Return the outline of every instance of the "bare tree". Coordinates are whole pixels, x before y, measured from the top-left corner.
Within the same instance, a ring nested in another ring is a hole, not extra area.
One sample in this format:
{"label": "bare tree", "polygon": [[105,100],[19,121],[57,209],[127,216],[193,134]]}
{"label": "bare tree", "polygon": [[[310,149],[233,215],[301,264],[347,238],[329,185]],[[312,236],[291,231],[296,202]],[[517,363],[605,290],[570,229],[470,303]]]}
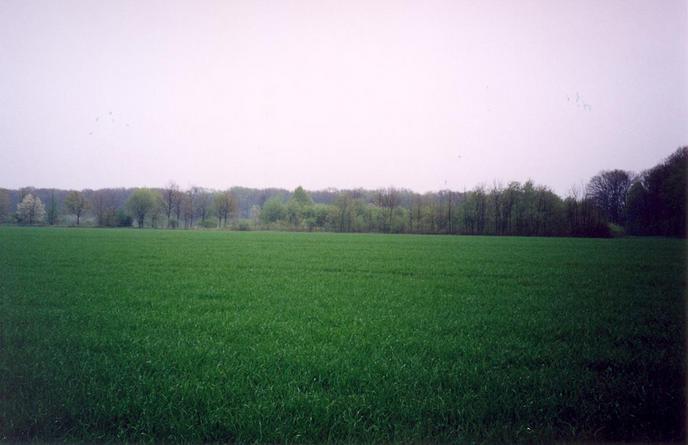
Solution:
{"label": "bare tree", "polygon": [[409,226],[409,232],[414,233],[420,231],[421,227],[422,215],[423,202],[421,194],[413,193],[410,200],[409,205],[409,218],[408,222]]}
{"label": "bare tree", "polygon": [[198,188],[193,186],[184,194],[182,204],[185,228],[192,228],[194,222],[195,200],[197,196]]}
{"label": "bare tree", "polygon": [[195,201],[195,213],[200,219],[203,224],[207,218],[211,209],[212,201],[212,197],[210,193],[205,189],[198,187],[194,187]]}
{"label": "bare tree", "polygon": [[399,192],[396,188],[392,187],[387,188],[379,191],[377,200],[380,207],[387,209],[386,218],[385,231],[389,232],[392,228],[394,210],[398,207],[400,203],[400,199]]}
{"label": "bare tree", "polygon": [[[167,218],[167,227],[170,227],[171,223],[171,217],[174,210],[177,202],[177,196],[179,193],[179,186],[175,182],[171,181],[167,185],[163,190],[162,198],[163,200],[163,206],[165,214]],[[179,219],[179,216],[176,217]]]}
{"label": "bare tree", "polygon": [[176,217],[176,220],[174,226],[176,227],[180,224],[184,208],[186,194],[177,188],[173,192],[172,196],[174,212]]}

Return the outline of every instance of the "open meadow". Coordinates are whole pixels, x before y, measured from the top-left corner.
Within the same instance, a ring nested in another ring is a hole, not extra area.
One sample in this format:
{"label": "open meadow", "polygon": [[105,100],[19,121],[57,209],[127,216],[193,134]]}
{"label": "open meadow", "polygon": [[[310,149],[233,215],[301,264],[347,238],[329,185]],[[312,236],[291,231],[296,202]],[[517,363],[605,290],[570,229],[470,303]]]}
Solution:
{"label": "open meadow", "polygon": [[684,404],[685,240],[651,238],[599,239],[434,236],[399,235],[0,227],[0,440],[318,442],[540,442],[556,440],[683,440]]}

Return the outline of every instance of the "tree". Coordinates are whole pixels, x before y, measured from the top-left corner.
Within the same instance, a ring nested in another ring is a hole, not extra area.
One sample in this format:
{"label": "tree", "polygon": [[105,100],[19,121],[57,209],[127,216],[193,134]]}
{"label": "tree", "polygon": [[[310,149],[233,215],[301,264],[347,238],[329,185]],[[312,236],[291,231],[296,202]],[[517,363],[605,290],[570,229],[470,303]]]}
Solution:
{"label": "tree", "polygon": [[325,204],[314,204],[312,208],[312,214],[307,218],[306,223],[309,230],[318,229],[325,229],[331,221],[329,217],[334,206]]}
{"label": "tree", "polygon": [[155,228],[161,227],[160,226],[161,215],[164,215],[165,211],[165,207],[164,203],[163,198],[160,193],[156,191],[152,191],[154,198],[154,204],[152,208],[149,213],[152,227]]}
{"label": "tree", "polygon": [[299,185],[294,191],[292,197],[289,199],[298,203],[300,206],[305,207],[311,205],[313,205],[313,201],[307,192]]}
{"label": "tree", "polygon": [[9,191],[4,189],[0,189],[0,223],[4,222],[8,218],[10,211],[10,196]]}
{"label": "tree", "polygon": [[127,201],[126,206],[129,213],[136,221],[139,228],[143,228],[146,215],[152,211],[156,204],[156,199],[155,194],[152,190],[145,188],[141,188],[134,191]]}
{"label": "tree", "polygon": [[196,191],[195,209],[195,213],[201,220],[202,225],[209,216],[211,208],[213,202],[212,195],[208,191],[204,189],[199,187],[195,187]]}
{"label": "tree", "polygon": [[258,225],[261,215],[261,208],[257,205],[252,205],[249,211],[249,217],[253,224],[253,226],[255,229]]}
{"label": "tree", "polygon": [[463,220],[463,229],[465,233],[472,234],[484,234],[485,232],[487,217],[487,195],[484,186],[480,185],[473,190],[465,193],[465,199],[462,206]]}
{"label": "tree", "polygon": [[418,194],[414,194],[412,198],[410,203],[409,216],[409,232],[416,233],[420,231],[421,227],[422,218],[423,202],[422,196]]}
{"label": "tree", "polygon": [[32,186],[28,186],[20,189],[19,188],[20,200],[22,200],[29,194],[36,196],[35,189],[36,188]]}
{"label": "tree", "polygon": [[64,204],[66,208],[70,213],[75,215],[77,219],[75,224],[79,225],[81,216],[88,204],[82,193],[78,191],[70,191],[64,200]]}
{"label": "tree", "polygon": [[166,215],[167,219],[167,226],[170,227],[171,225],[171,217],[174,210],[177,199],[177,195],[179,192],[179,186],[171,180],[165,189],[163,189],[163,198],[164,211]]}
{"label": "tree", "polygon": [[688,146],[678,149],[661,163],[640,175],[631,188],[628,194],[628,214],[629,226],[631,233],[649,235],[676,236],[684,237],[687,235],[686,206],[688,199]]}
{"label": "tree", "polygon": [[302,222],[305,217],[311,216],[313,203],[312,199],[310,197],[301,186],[298,186],[293,193],[287,203],[287,217],[293,228],[302,228]]}
{"label": "tree", "polygon": [[625,215],[627,194],[632,182],[629,172],[618,170],[602,171],[591,179],[587,187],[587,195],[592,199],[595,204],[606,216],[610,222],[620,225],[625,225]]}
{"label": "tree", "polygon": [[55,196],[55,191],[53,188],[50,193],[50,200],[48,205],[47,214],[47,221],[49,225],[53,225],[57,223],[59,210],[57,202]]}
{"label": "tree", "polygon": [[116,207],[114,196],[111,190],[105,189],[97,190],[93,195],[90,205],[96,217],[96,224],[99,226],[117,226],[117,205]]}
{"label": "tree", "polygon": [[236,213],[238,206],[238,201],[235,195],[229,190],[222,192],[217,192],[214,196],[213,200],[218,220],[218,227],[225,227],[229,218]]}
{"label": "tree", "polygon": [[450,190],[442,190],[438,192],[438,203],[439,205],[437,210],[439,210],[437,217],[438,225],[444,233],[454,233],[455,231],[453,220],[454,216],[455,194]]}
{"label": "tree", "polygon": [[39,197],[35,197],[30,193],[25,195],[22,201],[17,206],[17,214],[19,221],[25,224],[29,224],[29,225],[42,222],[45,215],[45,208]]}
{"label": "tree", "polygon": [[384,229],[387,232],[391,231],[393,219],[394,211],[400,203],[399,191],[393,187],[389,187],[378,192],[378,196],[377,200],[379,206],[386,209],[386,221]]}
{"label": "tree", "polygon": [[569,195],[563,202],[564,215],[567,235],[572,236],[599,237],[606,237],[610,236],[609,228],[601,211],[593,202],[591,198],[585,197],[582,191],[583,187],[579,188],[575,186],[570,189]]}
{"label": "tree", "polygon": [[187,192],[183,194],[182,203],[182,211],[184,219],[184,224],[185,228],[192,228],[194,223],[195,207],[195,201],[199,192],[199,188],[192,186]]}
{"label": "tree", "polygon": [[176,218],[176,219],[172,225],[175,228],[179,226],[184,208],[185,202],[185,193],[177,188],[173,192],[173,206]]}
{"label": "tree", "polygon": [[352,231],[353,223],[355,217],[353,200],[350,193],[346,192],[342,192],[337,197],[334,204],[336,208],[336,214],[337,230],[341,232],[348,232]]}
{"label": "tree", "polygon": [[286,218],[287,214],[286,206],[284,204],[282,200],[279,196],[274,196],[267,200],[264,205],[260,213],[260,217],[263,223],[270,224]]}

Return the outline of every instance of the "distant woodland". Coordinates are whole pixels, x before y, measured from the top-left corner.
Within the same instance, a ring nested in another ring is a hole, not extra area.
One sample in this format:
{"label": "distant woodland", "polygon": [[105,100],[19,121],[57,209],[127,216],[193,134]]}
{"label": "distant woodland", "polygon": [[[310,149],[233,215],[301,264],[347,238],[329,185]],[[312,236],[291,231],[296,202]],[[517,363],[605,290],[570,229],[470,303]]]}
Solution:
{"label": "distant woodland", "polygon": [[113,188],[94,190],[64,190],[27,187],[17,190],[0,189],[0,222],[7,224],[188,229],[269,230],[491,235],[608,237],[627,234],[686,237],[686,218],[688,147],[681,147],[659,164],[638,174],[621,170],[601,171],[584,186],[573,188],[566,197],[558,196],[547,187],[532,182],[482,185],[468,191],[444,190],[421,194],[402,188],[305,191],[301,186],[294,190],[235,187],[225,190],[214,190],[201,187],[181,188],[172,181],[163,188]]}

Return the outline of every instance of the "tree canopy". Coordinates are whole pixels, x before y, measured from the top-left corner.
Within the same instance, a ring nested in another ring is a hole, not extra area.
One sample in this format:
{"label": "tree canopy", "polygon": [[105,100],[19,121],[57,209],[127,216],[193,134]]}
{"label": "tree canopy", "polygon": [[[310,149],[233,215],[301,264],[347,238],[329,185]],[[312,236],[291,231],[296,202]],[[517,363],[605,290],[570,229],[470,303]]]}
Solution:
{"label": "tree canopy", "polygon": [[[491,235],[557,236],[609,236],[623,232],[638,235],[686,236],[686,173],[688,169],[688,147],[681,147],[656,166],[638,174],[618,169],[601,171],[582,188],[573,188],[570,194],[562,198],[547,187],[530,181],[477,186],[467,191],[442,190],[423,194],[399,188],[306,191],[301,185],[292,191],[272,188],[256,189],[242,187],[220,190],[193,187],[183,190],[173,182],[161,189],[111,189],[72,191],[28,187],[18,190],[0,190],[0,220],[34,224],[43,220],[40,201],[49,203],[49,224],[57,223],[60,209],[76,217],[77,224],[105,226],[131,226],[133,219],[138,227],[193,228],[269,229],[286,230]],[[9,210],[17,204],[17,212],[13,214]]]}
{"label": "tree canopy", "polygon": [[154,208],[156,204],[156,196],[154,192],[146,188],[141,188],[134,191],[128,199],[126,206],[131,216],[135,219],[138,226],[140,228],[144,227],[145,218]]}

